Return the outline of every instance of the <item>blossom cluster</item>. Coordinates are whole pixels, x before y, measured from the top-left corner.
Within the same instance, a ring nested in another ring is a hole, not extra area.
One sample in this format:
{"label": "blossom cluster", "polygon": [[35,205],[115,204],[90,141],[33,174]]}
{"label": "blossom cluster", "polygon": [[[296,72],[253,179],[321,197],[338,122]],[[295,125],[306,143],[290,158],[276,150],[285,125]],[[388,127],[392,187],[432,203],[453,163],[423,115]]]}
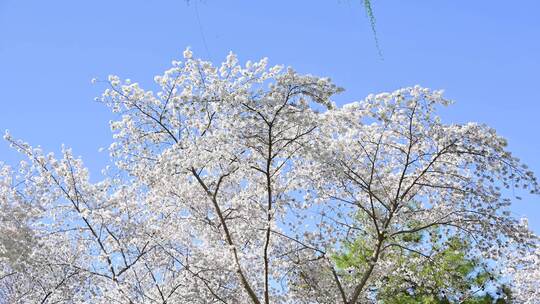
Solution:
{"label": "blossom cluster", "polygon": [[[219,67],[195,57],[188,48],[180,61],[173,61],[171,68],[155,78],[155,91],[143,89],[138,83],[112,75],[104,82],[108,87],[98,99],[118,115],[110,124],[114,140],[108,151],[114,164],[102,181],[92,182],[82,160],[65,147],[59,158],[5,134],[6,141],[29,158],[15,169],[3,165],[0,170],[0,298],[7,303],[362,303],[372,301],[388,273],[403,273],[407,280],[419,279],[414,267],[404,269],[402,261],[407,258],[409,265],[420,265],[435,256],[439,245],[450,239],[473,240],[470,247],[485,259],[499,260],[503,248],[512,247],[517,252],[527,253],[536,240],[530,231],[507,213],[514,188],[538,193],[539,188],[533,173],[506,149],[506,140],[484,124],[445,124],[436,116],[437,108],[451,104],[440,92],[416,86],[376,95],[339,107],[331,99],[342,90],[327,78],[299,74],[291,68],[269,67],[266,59],[241,65],[232,52]],[[335,258],[345,244],[362,244],[355,267],[340,268]],[[529,294],[534,288],[517,272],[515,283],[518,293]],[[536,260],[526,261],[527,267],[538,269]],[[433,237],[434,230],[444,232],[445,238]]]}

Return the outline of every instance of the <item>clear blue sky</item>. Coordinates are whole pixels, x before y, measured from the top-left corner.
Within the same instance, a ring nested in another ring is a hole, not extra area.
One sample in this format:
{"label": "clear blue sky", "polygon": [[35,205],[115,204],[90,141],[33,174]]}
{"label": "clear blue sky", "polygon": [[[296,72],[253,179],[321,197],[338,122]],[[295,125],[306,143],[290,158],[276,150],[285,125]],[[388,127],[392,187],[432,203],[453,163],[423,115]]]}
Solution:
{"label": "clear blue sky", "polygon": [[[446,122],[478,121],[489,124],[510,140],[510,149],[540,176],[540,1],[455,1],[408,0],[404,1],[372,0],[383,59],[379,57],[369,25],[360,0],[242,0],[191,0],[189,5],[183,0],[46,1],[0,0],[0,130],[9,129],[13,135],[56,152],[62,143],[72,147],[75,153],[83,157],[96,176],[107,161],[107,153],[98,153],[98,149],[111,143],[108,122],[112,117],[103,106],[93,101],[103,88],[89,84],[92,77],[104,78],[112,73],[147,84],[189,45],[197,55],[219,62],[232,49],[243,61],[268,56],[271,63],[290,65],[302,72],[330,77],[347,91],[336,98],[339,103],[361,99],[369,94],[417,84],[446,91],[446,95],[457,103],[441,113]],[[533,229],[540,233],[540,197],[525,196],[513,209],[516,215],[528,215]],[[5,143],[0,143],[0,160],[14,162],[18,157]]]}

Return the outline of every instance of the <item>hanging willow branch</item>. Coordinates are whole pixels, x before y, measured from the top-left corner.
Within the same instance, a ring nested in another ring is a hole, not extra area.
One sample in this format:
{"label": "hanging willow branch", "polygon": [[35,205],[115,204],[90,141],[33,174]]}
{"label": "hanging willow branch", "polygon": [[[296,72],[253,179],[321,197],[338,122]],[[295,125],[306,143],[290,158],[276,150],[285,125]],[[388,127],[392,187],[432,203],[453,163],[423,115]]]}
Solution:
{"label": "hanging willow branch", "polygon": [[371,1],[369,0],[363,0],[363,4],[366,12],[367,17],[368,17],[376,46],[378,52],[380,57],[382,58],[382,51],[379,44],[376,28],[376,19],[371,5]]}
{"label": "hanging willow branch", "polygon": [[[377,49],[378,54],[382,59],[382,50],[379,43],[376,27],[376,19],[374,13],[373,14],[372,1],[370,0],[362,0],[365,11],[370,23],[371,30],[373,34],[375,45]],[[202,28],[200,20],[198,13],[197,8],[196,8],[198,23],[199,21],[199,28],[201,28],[201,35],[204,36],[202,32]],[[204,43],[208,54],[208,47],[206,46],[206,42],[203,36],[203,44]],[[185,0],[187,4],[190,4],[191,0]]]}

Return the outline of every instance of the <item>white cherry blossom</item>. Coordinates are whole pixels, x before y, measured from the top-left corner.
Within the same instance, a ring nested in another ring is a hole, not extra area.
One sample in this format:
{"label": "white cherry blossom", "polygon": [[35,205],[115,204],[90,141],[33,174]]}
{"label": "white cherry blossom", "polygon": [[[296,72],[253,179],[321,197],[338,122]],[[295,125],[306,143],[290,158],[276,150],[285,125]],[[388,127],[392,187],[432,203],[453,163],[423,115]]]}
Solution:
{"label": "white cherry blossom", "polygon": [[[447,236],[473,240],[472,248],[486,259],[499,260],[501,248],[513,246],[516,252],[526,252],[534,243],[534,236],[506,211],[513,198],[505,188],[539,192],[534,174],[506,150],[506,141],[485,124],[444,124],[436,115],[436,109],[451,103],[439,92],[417,86],[369,96],[364,100],[337,107],[331,98],[342,90],[326,78],[300,74],[289,68],[269,67],[267,58],[242,65],[232,52],[220,66],[193,57],[192,50],[185,50],[182,62],[174,61],[171,68],[155,78],[153,91],[142,88],[139,83],[108,76],[108,87],[99,99],[118,116],[110,125],[115,142],[108,149],[115,165],[103,171],[108,175],[100,182],[91,182],[87,167],[66,147],[60,156],[46,153],[6,134],[6,140],[29,159],[16,167],[1,166],[0,177],[0,303],[369,303],[374,289],[384,283],[384,274],[402,269],[390,257],[407,250],[424,253],[409,263],[424,263],[437,241],[429,238],[430,229],[441,229]],[[343,248],[344,242],[361,239],[370,252],[368,263],[358,269],[337,269],[332,256]],[[411,245],[404,236],[421,233],[422,241]],[[516,274],[516,284],[529,285]]]}

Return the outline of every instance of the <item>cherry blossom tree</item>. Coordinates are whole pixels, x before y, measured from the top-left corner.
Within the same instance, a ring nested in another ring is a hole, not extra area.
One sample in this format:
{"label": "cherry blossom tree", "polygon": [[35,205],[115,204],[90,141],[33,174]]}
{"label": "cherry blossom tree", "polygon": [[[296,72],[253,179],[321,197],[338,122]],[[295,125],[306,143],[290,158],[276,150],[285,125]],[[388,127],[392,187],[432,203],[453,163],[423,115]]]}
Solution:
{"label": "cherry blossom tree", "polygon": [[[101,182],[92,182],[82,160],[65,147],[60,158],[6,134],[7,141],[29,159],[16,167],[2,166],[0,178],[0,297],[9,303],[371,303],[374,291],[384,283],[385,273],[400,271],[401,262],[422,263],[441,240],[427,237],[434,228],[443,232],[441,238],[470,240],[471,249],[484,258],[498,260],[502,248],[512,245],[516,252],[526,251],[535,241],[531,233],[508,213],[510,188],[536,192],[540,189],[532,173],[506,150],[506,141],[487,126],[476,124],[445,124],[434,114],[440,106],[450,104],[438,91],[415,87],[369,96],[365,100],[337,107],[331,98],[342,90],[326,78],[303,75],[280,66],[268,67],[266,59],[241,65],[233,53],[218,67],[194,57],[189,49],[184,52],[184,62],[174,61],[165,74],[155,77],[156,91],[145,90],[138,84],[112,75],[104,82],[108,87],[99,99],[119,117],[111,123],[114,141],[109,150],[113,164]],[[335,257],[347,242],[362,241],[366,263],[351,272],[337,267]],[[423,241],[409,242],[418,235]]]}
{"label": "cherry blossom tree", "polygon": [[[540,243],[537,243],[535,247],[530,248],[528,252],[524,253],[514,252],[511,248],[507,249],[504,273],[508,276],[513,278],[511,286],[512,297],[518,303],[532,304],[536,302],[540,299]],[[523,224],[527,226],[527,218],[523,219]]]}
{"label": "cherry blossom tree", "polygon": [[514,297],[520,302],[523,303],[531,304],[540,299],[540,249],[537,250],[521,258],[518,265],[514,265],[515,268],[511,271],[514,273],[513,292]]}

